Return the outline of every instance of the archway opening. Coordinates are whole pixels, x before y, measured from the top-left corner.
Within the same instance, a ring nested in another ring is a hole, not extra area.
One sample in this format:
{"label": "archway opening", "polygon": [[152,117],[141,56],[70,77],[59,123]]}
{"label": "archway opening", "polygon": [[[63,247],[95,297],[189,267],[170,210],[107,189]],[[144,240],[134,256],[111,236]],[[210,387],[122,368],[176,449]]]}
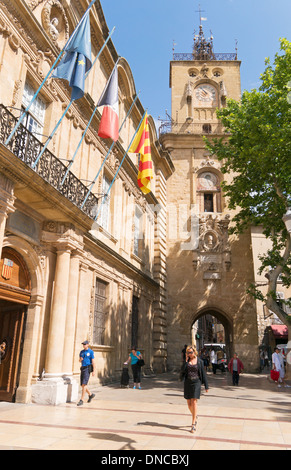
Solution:
{"label": "archway opening", "polygon": [[195,317],[191,326],[191,336],[192,344],[195,345],[202,358],[208,357],[210,368],[211,366],[211,351],[214,350],[216,354],[216,359],[219,366],[217,368],[224,372],[226,366],[233,354],[233,343],[232,324],[224,314],[218,311],[211,309],[198,313]]}
{"label": "archway opening", "polygon": [[0,260],[0,401],[14,401],[19,382],[19,376],[21,365],[23,343],[25,328],[27,306],[31,297],[31,283],[28,269],[26,264],[21,255],[16,250],[6,247],[2,251],[2,256]]}

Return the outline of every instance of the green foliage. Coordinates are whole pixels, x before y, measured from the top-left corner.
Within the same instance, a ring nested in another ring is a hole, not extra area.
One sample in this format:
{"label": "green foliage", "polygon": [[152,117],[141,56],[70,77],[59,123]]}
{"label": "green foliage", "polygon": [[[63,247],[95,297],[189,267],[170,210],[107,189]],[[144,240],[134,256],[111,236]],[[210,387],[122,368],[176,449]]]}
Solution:
{"label": "green foliage", "polygon": [[222,186],[230,209],[236,209],[237,213],[233,219],[234,225],[231,230],[235,233],[240,233],[252,224],[262,226],[265,236],[272,240],[272,249],[267,251],[261,258],[262,265],[261,272],[267,267],[273,269],[281,265],[283,282],[288,287],[291,283],[291,265],[290,252],[287,262],[283,260],[282,251],[285,250],[288,234],[282,218],[291,202],[291,106],[288,101],[287,96],[290,91],[291,69],[291,43],[285,39],[280,39],[280,53],[276,54],[273,66],[266,59],[266,68],[261,77],[262,84],[258,90],[244,91],[240,102],[228,99],[226,107],[218,110],[217,115],[229,136],[219,139],[205,139],[207,148],[222,162],[222,172],[234,174],[233,179],[230,183],[224,182]]}

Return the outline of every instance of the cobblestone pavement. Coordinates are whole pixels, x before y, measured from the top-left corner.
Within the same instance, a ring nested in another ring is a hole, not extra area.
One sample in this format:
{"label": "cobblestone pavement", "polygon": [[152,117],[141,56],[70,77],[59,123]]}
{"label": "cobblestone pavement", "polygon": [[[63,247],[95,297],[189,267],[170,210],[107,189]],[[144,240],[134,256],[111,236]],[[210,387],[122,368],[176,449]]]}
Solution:
{"label": "cobblestone pavement", "polygon": [[121,450],[233,450],[280,450],[291,449],[291,388],[278,388],[276,384],[269,381],[267,374],[242,374],[239,387],[232,386],[230,374],[222,374],[218,372],[215,377],[210,371],[208,375],[210,389],[208,395],[203,391],[198,407],[198,426],[195,434],[190,433],[191,418],[183,394],[183,384],[179,382],[177,374],[166,373],[152,377],[144,377],[142,381],[142,390],[133,390],[131,384],[129,388],[122,388],[117,384],[100,386],[94,390],[96,396],[91,402],[79,407],[72,403],[56,406],[48,406],[32,404],[15,404],[0,402],[0,450],[104,450],[108,451]]}

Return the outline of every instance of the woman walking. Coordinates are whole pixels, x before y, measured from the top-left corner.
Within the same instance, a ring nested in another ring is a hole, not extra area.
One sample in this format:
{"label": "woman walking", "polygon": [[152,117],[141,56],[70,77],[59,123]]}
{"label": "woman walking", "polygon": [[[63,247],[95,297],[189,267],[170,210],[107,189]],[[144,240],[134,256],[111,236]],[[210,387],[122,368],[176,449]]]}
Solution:
{"label": "woman walking", "polygon": [[196,431],[197,423],[197,411],[198,399],[200,399],[201,389],[201,384],[204,384],[207,393],[209,388],[208,385],[207,376],[204,367],[203,361],[198,357],[198,353],[195,347],[191,346],[188,346],[186,352],[186,361],[182,367],[182,378],[184,378],[184,397],[187,401],[188,407],[192,416],[192,420],[191,433],[194,433]]}
{"label": "woman walking", "polygon": [[239,377],[244,368],[244,366],[241,360],[239,359],[237,354],[235,352],[234,355],[232,359],[230,361],[228,365],[228,368],[232,375],[233,384],[234,386],[238,386],[239,384]]}
{"label": "woman walking", "polygon": [[135,390],[138,385],[138,389],[141,389],[141,367],[139,364],[139,360],[143,358],[142,357],[141,352],[137,351],[136,347],[132,347],[131,353],[129,355],[128,360],[123,364],[128,364],[129,360],[131,363],[134,383],[133,390],[134,388]]}

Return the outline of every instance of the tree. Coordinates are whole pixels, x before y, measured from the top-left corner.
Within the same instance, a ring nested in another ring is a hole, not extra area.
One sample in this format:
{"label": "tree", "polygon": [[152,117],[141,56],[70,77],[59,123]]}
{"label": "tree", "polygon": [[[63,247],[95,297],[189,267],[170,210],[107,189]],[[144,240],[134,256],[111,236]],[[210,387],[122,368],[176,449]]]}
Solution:
{"label": "tree", "polygon": [[[228,200],[228,208],[238,210],[233,219],[234,225],[231,230],[234,233],[240,233],[251,225],[262,225],[264,235],[272,241],[272,248],[260,257],[261,264],[260,273],[267,270],[268,288],[265,297],[256,285],[251,285],[248,291],[258,299],[264,301],[269,309],[277,314],[287,326],[290,318],[276,302],[277,282],[279,275],[284,286],[289,287],[291,283],[291,245],[290,236],[282,219],[291,203],[291,106],[288,101],[289,88],[291,77],[291,43],[285,39],[280,39],[280,53],[276,53],[273,66],[268,58],[265,63],[266,67],[261,77],[262,84],[258,90],[244,91],[240,102],[229,99],[225,108],[219,109],[217,115],[229,136],[222,138],[205,139],[207,148],[222,162],[222,172],[234,174],[231,183],[223,182],[222,187]],[[290,300],[285,303],[291,306]]]}

